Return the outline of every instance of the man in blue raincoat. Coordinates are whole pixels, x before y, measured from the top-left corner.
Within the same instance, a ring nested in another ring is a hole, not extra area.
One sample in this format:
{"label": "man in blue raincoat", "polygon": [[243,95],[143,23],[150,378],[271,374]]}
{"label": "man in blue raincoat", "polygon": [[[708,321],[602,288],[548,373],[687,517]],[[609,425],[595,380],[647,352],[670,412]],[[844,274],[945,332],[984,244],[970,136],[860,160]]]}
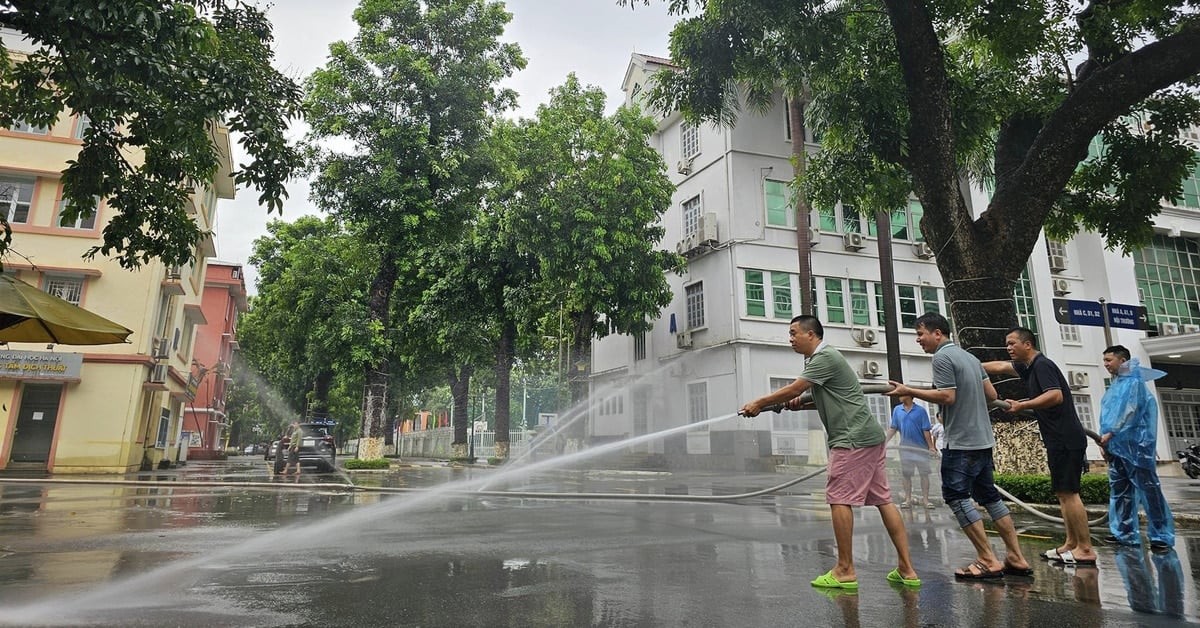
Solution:
{"label": "man in blue raincoat", "polygon": [[1148,522],[1147,532],[1152,552],[1166,552],[1173,546],[1175,538],[1173,516],[1163,495],[1156,469],[1157,403],[1145,383],[1163,377],[1166,372],[1140,366],[1137,359],[1131,359],[1128,349],[1120,344],[1106,348],[1102,362],[1113,378],[1111,386],[1104,395],[1101,404],[1101,443],[1109,463],[1110,495],[1110,536],[1105,539],[1108,544],[1139,545],[1138,503],[1143,504]]}

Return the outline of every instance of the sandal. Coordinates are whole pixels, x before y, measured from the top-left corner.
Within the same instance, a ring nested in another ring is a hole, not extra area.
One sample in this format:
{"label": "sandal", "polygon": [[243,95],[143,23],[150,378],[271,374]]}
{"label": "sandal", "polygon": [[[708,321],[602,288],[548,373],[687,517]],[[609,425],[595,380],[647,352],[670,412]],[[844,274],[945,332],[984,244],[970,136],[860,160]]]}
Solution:
{"label": "sandal", "polygon": [[839,581],[833,574],[831,569],[830,571],[818,577],[811,582],[812,586],[820,588],[836,588],[850,590],[858,590],[858,584],[856,580],[850,581]]}
{"label": "sandal", "polygon": [[[961,570],[954,573],[955,579],[966,580],[980,580],[1002,578],[1004,574],[1003,569],[994,571],[989,570],[982,560],[977,560]],[[973,567],[976,571],[971,571]]]}
{"label": "sandal", "polygon": [[1034,574],[1034,570],[1030,567],[1022,568],[1016,567],[1011,565],[1006,562],[1002,571],[1005,576],[1019,576],[1032,578]]}
{"label": "sandal", "polygon": [[887,581],[894,583],[912,587],[921,587],[921,580],[918,578],[904,578],[900,573],[898,569],[894,569],[886,575]]}
{"label": "sandal", "polygon": [[1070,549],[1060,553],[1056,561],[1066,565],[1096,565],[1096,558],[1076,558]]}

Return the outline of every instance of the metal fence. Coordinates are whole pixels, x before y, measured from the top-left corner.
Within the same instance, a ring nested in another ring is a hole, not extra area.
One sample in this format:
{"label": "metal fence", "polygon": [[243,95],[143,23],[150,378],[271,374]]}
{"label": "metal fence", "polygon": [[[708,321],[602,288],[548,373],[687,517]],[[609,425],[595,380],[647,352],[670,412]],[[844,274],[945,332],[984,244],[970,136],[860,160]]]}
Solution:
{"label": "metal fence", "polygon": [[[399,434],[389,452],[400,458],[448,458],[452,457],[453,427],[442,427]],[[478,458],[489,458],[495,456],[495,431],[486,431],[473,433],[474,447],[474,456]],[[509,457],[513,458],[522,455],[528,446],[529,432],[522,430],[509,430]],[[342,455],[353,456],[357,454],[358,439],[352,439],[345,442],[342,449]]]}

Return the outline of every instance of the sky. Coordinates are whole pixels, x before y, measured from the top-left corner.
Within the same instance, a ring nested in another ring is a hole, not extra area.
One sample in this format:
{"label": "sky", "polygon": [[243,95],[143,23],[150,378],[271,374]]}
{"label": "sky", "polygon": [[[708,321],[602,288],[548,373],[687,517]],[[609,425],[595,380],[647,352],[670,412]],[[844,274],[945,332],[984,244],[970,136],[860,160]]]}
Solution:
{"label": "sky", "polygon": [[[648,7],[639,3],[635,10],[618,6],[616,0],[510,0],[504,3],[513,17],[506,30],[505,39],[520,44],[528,66],[501,85],[514,89],[520,96],[515,116],[533,116],[538,105],[547,101],[549,89],[562,83],[570,72],[575,72],[583,83],[599,86],[607,92],[610,111],[624,101],[620,85],[633,52],[667,57],[669,33],[677,18],[667,15],[665,0],[654,0]],[[358,2],[347,0],[274,0],[267,13],[274,26],[277,69],[298,81],[325,63],[330,43],[352,39],[356,31],[351,15]],[[288,184],[289,197],[281,214],[270,214],[257,204],[257,193],[252,189],[239,189],[235,199],[219,201],[216,226],[218,259],[244,264],[248,291],[256,293],[257,272],[248,263],[254,240],[265,234],[267,221],[277,219],[292,221],[301,216],[320,213],[309,197],[309,188],[305,180],[295,180]],[[292,133],[297,139],[303,135],[304,124],[293,125]],[[244,154],[234,146],[234,163],[245,161]]]}

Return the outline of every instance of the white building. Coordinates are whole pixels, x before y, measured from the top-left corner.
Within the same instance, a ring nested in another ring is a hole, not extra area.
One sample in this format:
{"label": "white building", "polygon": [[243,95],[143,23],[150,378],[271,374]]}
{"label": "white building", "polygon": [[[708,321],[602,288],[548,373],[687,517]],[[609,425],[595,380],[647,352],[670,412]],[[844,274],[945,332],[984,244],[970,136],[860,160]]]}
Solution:
{"label": "white building", "polygon": [[[786,112],[781,95],[768,114],[743,112],[732,129],[688,125],[675,112],[661,120],[653,141],[667,163],[678,189],[663,221],[667,233],[661,245],[689,252],[685,275],[668,277],[676,297],[646,337],[612,335],[594,343],[589,436],[600,439],[637,435],[736,412],[741,405],[794,379],[803,365],[787,344],[788,322],[799,309],[797,238],[786,184],[793,178]],[[1099,360],[1106,344],[1103,328],[1058,324],[1052,302],[1055,298],[1148,305],[1152,322],[1170,335],[1149,338],[1143,331],[1112,329],[1112,341],[1126,346],[1143,361],[1170,373],[1158,385],[1166,429],[1160,428],[1159,458],[1169,459],[1182,440],[1197,437],[1200,421],[1200,169],[1186,184],[1182,206],[1167,206],[1155,222],[1160,232],[1153,245],[1129,258],[1105,249],[1101,236],[1087,232],[1066,243],[1041,240],[1014,295],[1021,324],[1037,330],[1042,349],[1071,379],[1076,406],[1085,425],[1095,430],[1107,375]],[[816,313],[826,326],[826,340],[840,349],[866,382],[886,382],[886,365],[875,224],[837,206],[811,215]],[[644,446],[646,453],[663,454],[670,465],[728,469],[768,468],[787,455],[823,460],[825,444],[816,414],[787,412],[748,419],[737,418]],[[914,200],[893,215],[893,251],[904,380],[910,383],[930,383],[930,358],[916,345],[913,320],[927,310],[949,313],[942,279],[918,229],[921,206]],[[622,88],[632,103],[652,73],[670,66],[667,60],[634,53]],[[884,423],[889,415],[888,398],[869,394],[872,409]],[[1101,457],[1093,445],[1090,458]],[[985,206],[981,195],[973,206]]]}

